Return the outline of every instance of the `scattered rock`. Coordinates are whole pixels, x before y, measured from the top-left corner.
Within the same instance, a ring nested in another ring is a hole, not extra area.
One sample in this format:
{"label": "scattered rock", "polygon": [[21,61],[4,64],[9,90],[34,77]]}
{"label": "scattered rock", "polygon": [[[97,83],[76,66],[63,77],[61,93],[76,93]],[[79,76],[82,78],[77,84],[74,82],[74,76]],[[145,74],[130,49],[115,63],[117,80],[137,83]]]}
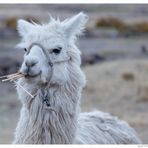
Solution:
{"label": "scattered rock", "polygon": [[92,65],[97,63],[100,62],[104,61],[106,59],[104,57],[98,54],[92,54],[88,55],[86,57],[86,55],[82,57],[82,65],[88,65],[86,64]]}
{"label": "scattered rock", "polygon": [[141,51],[143,54],[147,54],[148,52],[148,51],[145,45],[142,45],[141,47]]}
{"label": "scattered rock", "polygon": [[126,81],[133,81],[135,78],[134,74],[130,72],[125,72],[122,74],[122,78]]}

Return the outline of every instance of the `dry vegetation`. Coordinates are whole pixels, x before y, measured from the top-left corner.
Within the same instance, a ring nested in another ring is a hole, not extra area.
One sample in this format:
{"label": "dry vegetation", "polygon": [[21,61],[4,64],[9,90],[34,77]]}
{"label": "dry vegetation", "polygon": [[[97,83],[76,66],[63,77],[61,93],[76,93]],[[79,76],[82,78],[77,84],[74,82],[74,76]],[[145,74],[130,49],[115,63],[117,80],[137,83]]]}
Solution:
{"label": "dry vegetation", "polygon": [[[91,33],[95,28],[95,27],[98,28],[102,27],[105,28],[112,28],[116,29],[119,33],[121,35],[127,34],[130,33],[132,35],[134,35],[138,33],[144,33],[144,34],[148,33],[148,22],[146,21],[135,22],[130,24],[127,23],[118,18],[112,17],[104,17],[106,18],[102,17],[104,18],[99,18],[96,22],[94,27],[87,27],[86,31],[87,33]],[[11,18],[7,18],[4,22],[4,26],[7,28],[16,30],[16,23],[18,19],[17,17],[9,17]],[[30,22],[34,22],[39,23],[41,22],[36,18],[31,16],[27,16],[25,17],[24,18],[24,19]]]}
{"label": "dry vegetation", "polygon": [[126,27],[126,24],[122,21],[119,19],[110,17],[108,18],[99,18],[101,19],[97,20],[96,25],[96,27],[112,27],[116,29],[120,32],[124,31]]}
{"label": "dry vegetation", "polygon": [[[12,29],[16,29],[17,22],[18,18],[14,17],[9,17],[11,18],[6,19],[4,25],[5,23],[5,27],[8,28]],[[38,23],[40,22],[35,18],[30,16],[26,16],[28,17],[23,18],[29,22],[33,22]]]}
{"label": "dry vegetation", "polygon": [[133,28],[135,28],[135,30],[137,30],[139,32],[144,33],[148,33],[148,22],[140,22],[135,24],[134,23]]}
{"label": "dry vegetation", "polygon": [[124,34],[122,33],[127,33],[129,32],[135,35],[135,33],[148,33],[148,22],[146,21],[135,22],[131,24],[129,24],[117,18],[111,17],[107,17],[109,18],[101,18],[96,21],[96,26],[97,28],[102,27],[107,27],[111,28],[109,27],[116,29],[118,32]]}

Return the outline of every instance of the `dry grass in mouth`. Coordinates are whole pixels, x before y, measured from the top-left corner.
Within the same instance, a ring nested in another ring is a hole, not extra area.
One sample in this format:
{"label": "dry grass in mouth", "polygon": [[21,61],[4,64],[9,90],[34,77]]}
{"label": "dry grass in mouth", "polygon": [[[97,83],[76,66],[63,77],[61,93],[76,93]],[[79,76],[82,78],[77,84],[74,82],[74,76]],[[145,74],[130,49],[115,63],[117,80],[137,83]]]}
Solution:
{"label": "dry grass in mouth", "polygon": [[34,96],[27,91],[23,86],[16,82],[17,79],[24,77],[24,75],[22,73],[18,72],[13,74],[2,76],[1,75],[0,79],[2,79],[2,82],[7,82],[8,81],[13,82],[18,86],[24,90],[31,98],[34,98]]}
{"label": "dry grass in mouth", "polygon": [[8,81],[13,82],[13,81],[18,79],[19,78],[23,77],[24,75],[18,72],[19,73],[16,73],[4,76],[0,77],[0,78],[4,79],[1,81],[4,82]]}

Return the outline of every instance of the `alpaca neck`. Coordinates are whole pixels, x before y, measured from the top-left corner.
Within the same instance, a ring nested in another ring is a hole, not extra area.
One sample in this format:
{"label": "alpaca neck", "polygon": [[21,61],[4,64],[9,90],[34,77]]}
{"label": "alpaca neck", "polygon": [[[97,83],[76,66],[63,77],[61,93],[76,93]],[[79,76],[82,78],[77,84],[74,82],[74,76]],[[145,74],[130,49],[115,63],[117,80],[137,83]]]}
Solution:
{"label": "alpaca neck", "polygon": [[67,85],[56,88],[58,87],[48,89],[48,101],[50,105],[49,107],[45,102],[44,103],[42,97],[41,90],[38,90],[38,95],[32,100],[30,102],[27,106],[29,113],[29,120],[25,138],[23,143],[41,143],[48,144],[46,143],[53,144],[73,143],[75,139],[75,136],[77,124],[77,118],[79,111],[79,103],[80,95],[79,90],[75,89],[70,89],[70,86]]}

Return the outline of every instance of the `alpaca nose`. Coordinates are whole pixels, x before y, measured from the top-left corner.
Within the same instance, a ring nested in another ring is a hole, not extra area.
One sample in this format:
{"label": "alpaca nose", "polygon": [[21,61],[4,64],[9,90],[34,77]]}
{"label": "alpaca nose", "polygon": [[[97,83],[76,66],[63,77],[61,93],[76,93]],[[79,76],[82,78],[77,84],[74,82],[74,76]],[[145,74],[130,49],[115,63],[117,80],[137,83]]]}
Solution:
{"label": "alpaca nose", "polygon": [[30,68],[36,65],[38,62],[37,60],[26,60],[25,63],[26,67]]}

